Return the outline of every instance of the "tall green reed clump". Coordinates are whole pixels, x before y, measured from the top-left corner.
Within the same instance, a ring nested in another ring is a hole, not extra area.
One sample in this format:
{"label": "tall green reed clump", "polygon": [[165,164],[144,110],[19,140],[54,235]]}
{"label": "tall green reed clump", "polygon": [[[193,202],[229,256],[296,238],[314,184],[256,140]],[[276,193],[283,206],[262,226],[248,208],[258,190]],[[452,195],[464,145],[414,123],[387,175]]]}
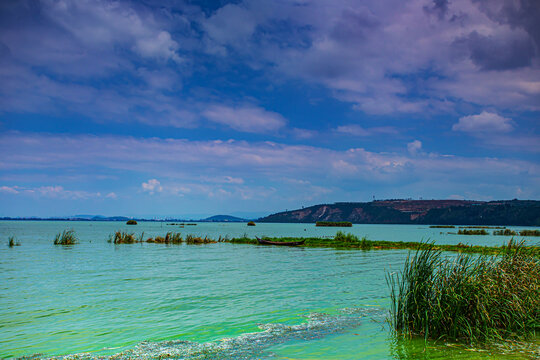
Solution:
{"label": "tall green reed clump", "polygon": [[74,230],[64,230],[63,232],[59,233],[55,236],[54,243],[54,245],[72,245],[77,243],[78,241]]}
{"label": "tall green reed clump", "polygon": [[144,236],[144,232],[143,232],[138,239],[134,234],[135,233],[129,233],[120,231],[116,231],[114,234],[110,236],[108,242],[111,242],[115,244],[130,244],[142,242],[142,240]]}
{"label": "tall green reed clump", "polygon": [[21,245],[20,242],[18,242],[16,241],[14,236],[10,236],[8,239],[8,245],[10,248],[15,246],[19,246]]}
{"label": "tall green reed clump", "polygon": [[386,276],[390,287],[392,304],[389,319],[393,328],[398,334],[435,339],[444,339],[475,343],[514,338],[521,339],[534,336],[540,329],[540,258],[524,247],[523,243],[517,243],[510,241],[499,256],[491,257],[460,254],[453,258],[443,258],[440,250],[435,249],[433,244],[427,244],[412,256],[408,255],[403,272]]}

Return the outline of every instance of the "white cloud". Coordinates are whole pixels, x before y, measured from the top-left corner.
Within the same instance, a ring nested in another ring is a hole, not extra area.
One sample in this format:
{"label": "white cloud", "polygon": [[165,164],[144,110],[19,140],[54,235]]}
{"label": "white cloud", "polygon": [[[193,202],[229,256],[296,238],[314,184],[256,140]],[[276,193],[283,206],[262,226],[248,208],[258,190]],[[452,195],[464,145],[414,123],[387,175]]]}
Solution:
{"label": "white cloud", "polygon": [[203,116],[210,121],[228,126],[236,130],[245,132],[260,133],[274,132],[286,125],[286,120],[278,113],[267,111],[259,107],[251,106],[230,107],[221,105],[213,105],[203,112]]}
{"label": "white cloud", "polygon": [[160,183],[161,182],[156,179],[151,179],[146,182],[142,182],[142,187],[143,191],[148,192],[153,195],[155,192],[162,192],[163,188]]}
{"label": "white cloud", "polygon": [[422,147],[422,142],[418,140],[415,140],[407,144],[407,148],[408,152],[412,155],[416,155],[417,154],[421,151]]}
{"label": "white cloud", "polygon": [[513,123],[512,119],[503,117],[495,113],[484,111],[477,115],[464,116],[459,119],[459,122],[453,125],[452,130],[475,133],[492,133],[509,132],[513,130]]}
{"label": "white cloud", "polygon": [[16,186],[12,187],[6,186],[1,186],[0,188],[0,192],[11,194],[18,194],[19,192],[18,187]]}

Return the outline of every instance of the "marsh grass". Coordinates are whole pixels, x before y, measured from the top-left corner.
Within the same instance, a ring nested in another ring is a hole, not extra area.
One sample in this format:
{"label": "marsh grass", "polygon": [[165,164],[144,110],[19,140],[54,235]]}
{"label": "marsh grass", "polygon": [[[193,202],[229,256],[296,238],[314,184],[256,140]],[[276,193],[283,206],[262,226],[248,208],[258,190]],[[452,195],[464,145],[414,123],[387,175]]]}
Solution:
{"label": "marsh grass", "polygon": [[54,243],[54,245],[72,245],[77,244],[78,240],[73,229],[69,230],[64,230],[63,232],[59,233],[55,236]]}
{"label": "marsh grass", "polygon": [[520,236],[540,236],[540,230],[521,230],[519,233]]}
{"label": "marsh grass", "polygon": [[14,236],[10,236],[8,239],[8,245],[10,248],[15,246],[19,246],[21,245],[20,242],[18,242],[16,241]]}
{"label": "marsh grass", "polygon": [[135,237],[134,233],[129,233],[120,231],[116,231],[114,234],[110,236],[108,242],[111,242],[115,244],[131,244],[141,242],[144,235],[144,233],[138,238]]}
{"label": "marsh grass", "polygon": [[516,231],[514,231],[509,229],[506,229],[502,230],[497,230],[493,231],[493,235],[500,236],[513,236],[517,235]]}
{"label": "marsh grass", "polygon": [[204,238],[200,237],[197,237],[193,235],[187,235],[185,240],[186,244],[191,244],[189,245],[196,244],[205,244],[216,243],[218,242],[206,236]]}
{"label": "marsh grass", "polygon": [[489,235],[489,231],[488,233],[485,229],[474,230],[460,229],[458,232],[459,235]]}
{"label": "marsh grass", "polygon": [[181,244],[183,241],[183,237],[182,239],[181,233],[169,232],[168,231],[165,237],[158,236],[154,238],[149,238],[145,241],[148,243],[154,243],[173,244]]}
{"label": "marsh grass", "polygon": [[460,254],[453,258],[443,257],[441,251],[432,244],[425,244],[425,247],[408,256],[404,268],[400,273],[387,275],[387,280],[391,293],[391,301],[390,322],[396,333],[409,336],[420,336],[426,339],[440,339],[458,341],[469,343],[479,343],[511,339],[526,339],[534,336],[540,329],[540,259],[537,253],[520,243],[511,242],[500,251],[500,256],[475,256]]}

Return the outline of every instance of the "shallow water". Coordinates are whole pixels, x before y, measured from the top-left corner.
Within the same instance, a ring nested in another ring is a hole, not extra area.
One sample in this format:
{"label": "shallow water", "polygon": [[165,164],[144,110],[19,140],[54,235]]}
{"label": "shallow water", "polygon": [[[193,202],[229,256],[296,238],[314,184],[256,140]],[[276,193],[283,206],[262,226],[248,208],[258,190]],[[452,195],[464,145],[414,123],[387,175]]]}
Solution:
{"label": "shallow water", "polygon": [[[150,222],[133,226],[112,222],[2,221],[0,225],[0,241],[7,243],[7,236],[15,235],[21,246],[10,248],[0,245],[0,357],[15,357],[40,353],[45,357],[84,353],[84,357],[106,356],[115,354],[115,358],[156,358],[167,355],[186,359],[240,359],[263,358],[282,359],[421,358],[432,359],[453,358],[458,359],[503,357],[528,358],[514,350],[509,354],[486,352],[441,344],[430,344],[426,349],[422,341],[395,341],[384,322],[390,302],[384,274],[401,269],[408,251],[371,251],[267,247],[222,243],[196,246],[149,244],[113,245],[105,240],[116,230],[126,230],[151,236],[162,235],[169,231],[214,237],[247,235],[290,236],[331,236],[340,228],[317,228],[312,224],[259,224],[255,227],[232,223],[204,223],[183,228]],[[412,241],[427,239],[450,244],[459,242],[484,245],[501,245],[507,237],[440,235],[448,229],[430,229],[426,226],[396,225],[356,225],[342,230],[375,240]],[[73,227],[81,242],[72,247],[54,246],[52,241],[56,233]]]}

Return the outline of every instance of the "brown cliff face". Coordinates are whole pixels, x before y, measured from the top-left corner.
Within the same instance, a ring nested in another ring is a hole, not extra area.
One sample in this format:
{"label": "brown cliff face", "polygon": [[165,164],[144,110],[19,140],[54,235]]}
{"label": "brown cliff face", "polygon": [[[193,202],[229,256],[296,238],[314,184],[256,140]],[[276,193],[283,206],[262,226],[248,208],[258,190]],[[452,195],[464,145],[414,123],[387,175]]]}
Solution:
{"label": "brown cliff face", "polygon": [[540,226],[540,201],[522,201],[518,200],[489,202],[462,200],[385,200],[366,203],[341,203],[317,205],[306,208],[274,214],[258,220],[264,222],[291,222],[314,223],[318,221],[348,221],[354,223],[421,224],[466,225],[511,225]]}

